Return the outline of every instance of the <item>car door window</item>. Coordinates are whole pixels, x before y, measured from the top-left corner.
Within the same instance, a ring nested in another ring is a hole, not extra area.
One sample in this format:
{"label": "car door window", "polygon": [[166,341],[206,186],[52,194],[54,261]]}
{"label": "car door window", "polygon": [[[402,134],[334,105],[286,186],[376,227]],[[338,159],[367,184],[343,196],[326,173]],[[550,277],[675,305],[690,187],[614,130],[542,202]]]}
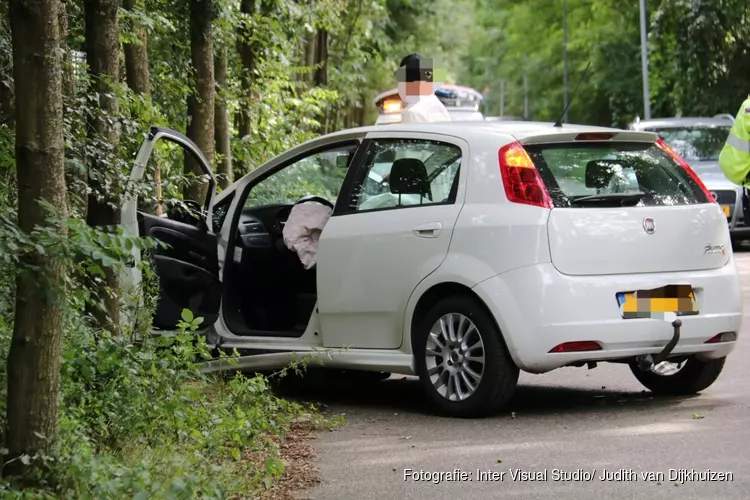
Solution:
{"label": "car door window", "polygon": [[[184,164],[194,165],[198,161],[182,146],[168,140],[160,140],[155,143],[154,148],[148,160],[144,176],[137,185],[132,187],[138,197],[138,211],[153,215],[165,215],[174,220],[190,224],[195,224],[200,221],[202,209],[206,206],[208,193],[206,189],[200,190],[190,189],[189,185],[201,182],[205,185],[207,181],[206,177],[191,172],[187,175],[183,174]],[[193,171],[199,170],[196,166]]]}
{"label": "car door window", "polygon": [[375,140],[368,151],[363,166],[365,172],[361,185],[355,188],[351,206],[356,211],[365,211],[453,203],[455,199],[455,188],[461,161],[461,148],[452,144],[426,140],[399,139],[397,140]]}
{"label": "car door window", "polygon": [[312,195],[321,197],[335,203],[347,172],[348,166],[357,148],[356,144],[344,145],[307,156],[292,163],[262,180],[252,188],[245,203],[245,207],[255,207],[274,204],[292,204],[301,198]]}

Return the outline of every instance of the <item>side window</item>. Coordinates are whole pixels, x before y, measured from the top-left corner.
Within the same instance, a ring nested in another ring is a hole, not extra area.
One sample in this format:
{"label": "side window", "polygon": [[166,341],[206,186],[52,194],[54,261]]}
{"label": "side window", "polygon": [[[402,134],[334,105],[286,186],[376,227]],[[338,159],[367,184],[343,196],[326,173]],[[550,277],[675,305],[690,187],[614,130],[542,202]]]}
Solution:
{"label": "side window", "polygon": [[454,185],[457,181],[461,160],[461,148],[452,144],[425,140],[399,139],[397,140],[375,140],[367,154],[364,163],[364,178],[359,187],[355,189],[351,205],[355,211],[362,211],[453,203],[455,199]]}
{"label": "side window", "polygon": [[138,198],[138,210],[151,215],[167,216],[171,219],[192,225],[200,220],[202,210],[207,200],[206,178],[200,174],[192,173],[186,176],[182,173],[186,163],[195,173],[199,170],[197,162],[189,152],[180,145],[165,139],[157,141],[149,158],[144,175],[136,189]]}
{"label": "side window", "polygon": [[216,234],[220,232],[225,220],[228,213],[229,208],[234,198],[235,194],[234,192],[220,202],[216,203],[213,208],[213,229]]}
{"label": "side window", "polygon": [[319,196],[334,203],[340,190],[347,172],[348,166],[358,146],[357,144],[349,144],[310,155],[284,167],[253,186],[245,203],[245,207],[254,207],[275,204],[292,204],[301,198],[310,195]]}

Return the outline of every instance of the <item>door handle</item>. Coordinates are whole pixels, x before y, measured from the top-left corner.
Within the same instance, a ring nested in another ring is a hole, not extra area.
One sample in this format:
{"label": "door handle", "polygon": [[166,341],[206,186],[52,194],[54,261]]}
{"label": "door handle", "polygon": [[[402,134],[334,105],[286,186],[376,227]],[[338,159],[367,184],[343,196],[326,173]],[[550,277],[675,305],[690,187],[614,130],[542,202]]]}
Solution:
{"label": "door handle", "polygon": [[442,231],[442,224],[439,222],[433,222],[419,226],[413,230],[414,234],[420,237],[429,238],[435,238],[439,236]]}

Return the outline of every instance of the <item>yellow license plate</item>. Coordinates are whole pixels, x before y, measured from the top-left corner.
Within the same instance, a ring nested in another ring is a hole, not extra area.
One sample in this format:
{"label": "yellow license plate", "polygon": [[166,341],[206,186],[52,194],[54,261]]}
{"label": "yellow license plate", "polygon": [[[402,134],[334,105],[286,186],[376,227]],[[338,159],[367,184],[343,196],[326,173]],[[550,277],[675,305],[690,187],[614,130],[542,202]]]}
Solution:
{"label": "yellow license plate", "polygon": [[617,301],[623,318],[662,318],[665,313],[675,313],[679,316],[698,314],[698,305],[693,288],[689,285],[670,285],[650,290],[640,290],[632,292],[621,292],[616,294]]}
{"label": "yellow license plate", "polygon": [[722,209],[726,217],[729,217],[730,215],[730,206],[726,205],[722,205]]}

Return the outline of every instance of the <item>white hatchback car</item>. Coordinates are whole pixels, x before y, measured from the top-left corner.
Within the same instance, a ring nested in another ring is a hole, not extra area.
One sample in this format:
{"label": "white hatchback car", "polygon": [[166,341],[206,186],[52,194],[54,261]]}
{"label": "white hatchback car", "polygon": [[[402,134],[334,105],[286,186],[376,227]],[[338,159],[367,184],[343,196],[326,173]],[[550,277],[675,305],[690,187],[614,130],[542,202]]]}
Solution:
{"label": "white hatchback car", "polygon": [[[717,379],[741,329],[742,310],[741,290],[724,214],[689,167],[651,133],[584,126],[532,123],[475,122],[462,124],[440,123],[364,127],[322,136],[292,149],[245,176],[214,197],[214,180],[198,221],[180,221],[136,211],[136,199],[125,202],[122,221],[128,233],[152,236],[172,245],[153,255],[163,290],[154,323],[161,330],[173,329],[184,307],[205,318],[207,339],[217,349],[238,349],[242,355],[236,367],[222,360],[207,361],[206,371],[240,368],[255,372],[283,367],[300,355],[318,356],[328,368],[418,375],[429,399],[442,414],[465,417],[485,416],[499,410],[513,396],[520,370],[538,374],[568,366],[592,366],[605,361],[629,364],[639,381],[654,392],[685,394],[702,391]],[[331,205],[332,214],[319,237],[316,266],[307,270],[283,242],[285,223],[294,206],[312,202]],[[131,178],[142,179],[156,141],[163,139],[182,145],[211,177],[205,158],[190,140],[174,131],[153,127],[140,150]]]}

